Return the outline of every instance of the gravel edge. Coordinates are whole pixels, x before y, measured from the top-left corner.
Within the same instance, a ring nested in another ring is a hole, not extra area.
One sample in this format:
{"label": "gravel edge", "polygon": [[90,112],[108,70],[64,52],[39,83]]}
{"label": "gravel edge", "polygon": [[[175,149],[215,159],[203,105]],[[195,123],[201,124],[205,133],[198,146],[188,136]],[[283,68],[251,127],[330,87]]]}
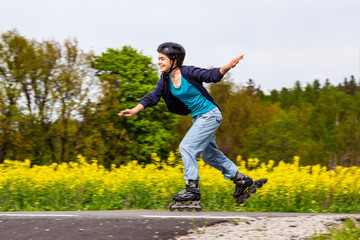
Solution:
{"label": "gravel edge", "polygon": [[280,240],[309,240],[312,235],[316,233],[324,233],[328,232],[330,227],[341,224],[347,219],[353,219],[358,222],[360,222],[360,215],[345,215],[327,216],[318,215],[314,216],[282,217],[242,217],[231,222],[221,223],[210,226],[190,230],[188,235],[176,237],[176,240],[217,240],[221,239],[228,240],[238,239],[255,240],[271,240],[275,239]]}

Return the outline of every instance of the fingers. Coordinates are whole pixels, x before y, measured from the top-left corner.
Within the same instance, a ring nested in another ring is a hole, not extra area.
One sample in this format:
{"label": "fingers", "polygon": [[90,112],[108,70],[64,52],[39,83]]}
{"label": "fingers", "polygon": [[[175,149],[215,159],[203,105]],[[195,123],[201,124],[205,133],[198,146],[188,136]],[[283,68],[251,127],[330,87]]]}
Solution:
{"label": "fingers", "polygon": [[127,109],[122,111],[117,115],[121,116],[125,116],[128,117],[133,116],[133,114],[131,110],[129,109]]}
{"label": "fingers", "polygon": [[238,57],[237,57],[232,60],[232,65],[231,63],[232,67],[232,68],[236,66],[239,62],[242,58],[243,60],[243,55],[242,55]]}
{"label": "fingers", "polygon": [[237,63],[242,59],[243,59],[243,56],[245,55],[242,55],[238,57],[233,60],[234,61]]}

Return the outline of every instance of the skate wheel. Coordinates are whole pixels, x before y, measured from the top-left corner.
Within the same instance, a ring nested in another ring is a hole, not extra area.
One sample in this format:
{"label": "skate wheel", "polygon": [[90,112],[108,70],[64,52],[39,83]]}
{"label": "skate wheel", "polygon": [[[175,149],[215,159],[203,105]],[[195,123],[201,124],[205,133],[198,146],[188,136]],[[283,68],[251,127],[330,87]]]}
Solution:
{"label": "skate wheel", "polygon": [[172,213],[173,212],[176,210],[176,207],[172,207],[176,204],[174,203],[170,203],[169,205],[169,209]]}
{"label": "skate wheel", "polygon": [[246,192],[248,193],[245,193],[244,198],[246,199],[250,198],[250,192]]}
{"label": "skate wheel", "polygon": [[244,203],[244,199],[239,199],[238,197],[237,202],[239,204],[243,204]]}
{"label": "skate wheel", "polygon": [[188,212],[194,211],[193,210],[193,208],[192,207],[188,207],[186,208]]}
{"label": "skate wheel", "polygon": [[178,211],[182,212],[186,209],[184,207],[180,207],[179,206]]}
{"label": "skate wheel", "polygon": [[252,194],[256,193],[257,189],[255,188],[251,190],[251,194]]}
{"label": "skate wheel", "polygon": [[194,209],[198,212],[202,211],[202,207],[201,204],[199,208],[196,208]]}
{"label": "skate wheel", "polygon": [[264,184],[269,180],[267,179],[260,179],[256,181],[256,186],[257,188],[261,188],[263,185]]}

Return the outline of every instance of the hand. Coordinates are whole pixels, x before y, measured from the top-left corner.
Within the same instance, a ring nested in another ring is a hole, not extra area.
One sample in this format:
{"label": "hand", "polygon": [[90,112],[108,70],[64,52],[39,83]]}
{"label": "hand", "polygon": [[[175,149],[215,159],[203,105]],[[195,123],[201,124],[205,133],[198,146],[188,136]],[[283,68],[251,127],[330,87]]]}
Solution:
{"label": "hand", "polygon": [[230,65],[230,68],[234,68],[239,62],[242,58],[243,60],[243,56],[245,55],[241,55],[241,56],[235,58],[231,61],[229,65]]}
{"label": "hand", "polygon": [[131,109],[126,109],[122,111],[117,115],[121,116],[124,116],[129,117],[133,116],[144,109],[144,106],[142,104],[138,104],[138,105]]}
{"label": "hand", "polygon": [[122,116],[130,117],[133,116],[137,113],[132,109],[126,109],[122,111],[117,115]]}
{"label": "hand", "polygon": [[220,68],[220,73],[224,75],[225,74],[232,68],[233,68],[238,64],[241,59],[243,59],[243,55],[240,56],[235,58],[230,62],[230,63],[225,66]]}

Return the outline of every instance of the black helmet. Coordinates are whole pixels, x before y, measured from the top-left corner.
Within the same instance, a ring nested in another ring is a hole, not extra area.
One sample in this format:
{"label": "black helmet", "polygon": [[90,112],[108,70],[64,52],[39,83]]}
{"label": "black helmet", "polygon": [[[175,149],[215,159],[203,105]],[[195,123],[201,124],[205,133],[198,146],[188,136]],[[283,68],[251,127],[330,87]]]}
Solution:
{"label": "black helmet", "polygon": [[185,56],[185,49],[179,44],[171,42],[166,42],[158,46],[158,48],[157,51],[166,55],[172,60],[177,60],[177,66],[181,66],[183,63]]}

